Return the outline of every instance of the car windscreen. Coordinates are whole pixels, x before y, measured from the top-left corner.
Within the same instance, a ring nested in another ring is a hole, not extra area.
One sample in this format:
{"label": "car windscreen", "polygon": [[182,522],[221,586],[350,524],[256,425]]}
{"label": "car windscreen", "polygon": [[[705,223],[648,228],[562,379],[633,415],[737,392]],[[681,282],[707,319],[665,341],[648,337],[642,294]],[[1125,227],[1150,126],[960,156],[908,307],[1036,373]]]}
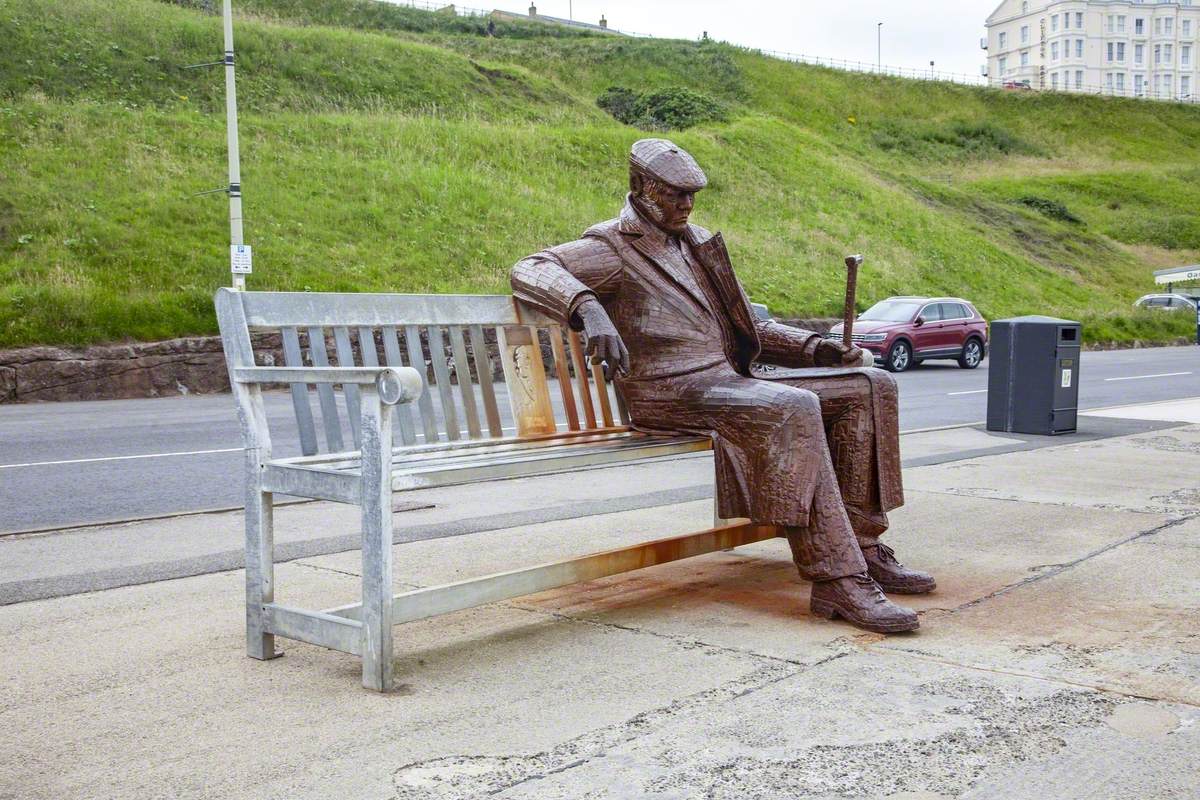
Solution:
{"label": "car windscreen", "polygon": [[897,322],[908,322],[920,307],[920,303],[904,301],[880,301],[859,315],[859,319],[866,320]]}

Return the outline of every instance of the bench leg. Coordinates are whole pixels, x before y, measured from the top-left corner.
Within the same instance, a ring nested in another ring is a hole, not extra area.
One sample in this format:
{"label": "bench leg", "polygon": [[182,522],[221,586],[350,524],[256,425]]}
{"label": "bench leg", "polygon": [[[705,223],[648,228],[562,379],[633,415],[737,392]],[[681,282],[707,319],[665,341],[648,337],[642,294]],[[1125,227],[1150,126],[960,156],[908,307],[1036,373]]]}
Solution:
{"label": "bench leg", "polygon": [[252,658],[266,660],[282,655],[275,650],[274,635],[265,632],[263,605],[273,602],[274,579],[273,568],[273,494],[261,491],[259,450],[247,450],[246,456],[245,549],[247,655]]}
{"label": "bench leg", "polygon": [[363,686],[378,691],[390,691],[393,683],[393,621],[391,476],[392,418],[389,408],[381,403],[375,387],[363,386],[361,393],[361,407],[362,499],[361,503],[362,563]]}

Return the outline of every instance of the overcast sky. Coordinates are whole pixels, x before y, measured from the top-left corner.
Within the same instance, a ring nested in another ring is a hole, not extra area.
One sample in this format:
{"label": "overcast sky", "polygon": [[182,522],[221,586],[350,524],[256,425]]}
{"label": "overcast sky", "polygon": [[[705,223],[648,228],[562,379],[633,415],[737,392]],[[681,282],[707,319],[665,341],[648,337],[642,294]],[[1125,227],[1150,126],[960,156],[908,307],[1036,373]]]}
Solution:
{"label": "overcast sky", "polygon": [[[929,60],[935,61],[938,70],[978,75],[986,55],[979,47],[987,15],[999,4],[998,0],[761,0],[571,0],[535,0],[540,13],[567,18],[571,4],[575,19],[595,23],[604,13],[611,27],[664,37],[697,38],[707,29],[710,37],[747,46],[873,63],[876,58],[876,24],[882,21],[882,63],[902,67],[928,69]],[[527,11],[530,0],[492,0],[496,7],[512,11]],[[467,6],[485,6],[484,1],[464,2]]]}

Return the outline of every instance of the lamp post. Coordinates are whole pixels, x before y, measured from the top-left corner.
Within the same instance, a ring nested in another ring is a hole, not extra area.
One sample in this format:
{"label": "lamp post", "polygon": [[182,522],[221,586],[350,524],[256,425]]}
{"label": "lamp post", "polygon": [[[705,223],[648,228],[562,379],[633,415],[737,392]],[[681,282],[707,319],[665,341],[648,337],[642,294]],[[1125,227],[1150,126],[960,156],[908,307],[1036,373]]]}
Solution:
{"label": "lamp post", "polygon": [[227,138],[228,158],[228,192],[230,207],[231,268],[234,288],[240,290],[245,288],[246,276],[250,271],[249,247],[244,245],[243,232],[242,205],[236,93],[231,0],[223,0],[224,59],[226,86]]}
{"label": "lamp post", "polygon": [[877,71],[882,72],[881,51],[881,33],[883,22],[877,22]]}

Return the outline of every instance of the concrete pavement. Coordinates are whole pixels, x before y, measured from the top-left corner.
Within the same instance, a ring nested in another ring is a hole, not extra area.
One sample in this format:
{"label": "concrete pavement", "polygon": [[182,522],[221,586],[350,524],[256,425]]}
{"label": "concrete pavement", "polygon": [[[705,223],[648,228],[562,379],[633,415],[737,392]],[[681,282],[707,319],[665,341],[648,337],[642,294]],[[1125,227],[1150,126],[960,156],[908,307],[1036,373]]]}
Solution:
{"label": "concrete pavement", "polygon": [[[964,428],[905,437],[907,505],[895,514],[891,542],[904,559],[938,574],[939,592],[911,600],[923,624],[916,634],[885,638],[807,615],[807,593],[779,540],[397,627],[397,692],[383,697],[360,689],[357,658],[281,639],[286,657],[266,664],[243,657],[241,571],[229,570],[0,607],[0,797],[429,798],[1039,798],[1191,798],[1200,792],[1200,635],[1196,630],[1200,576],[1200,490],[1194,473],[1200,426],[1176,423],[1177,408],[1137,424],[1095,419],[1094,435],[1027,442]],[[663,496],[661,504],[397,544],[397,588],[426,585],[707,526],[709,500]],[[279,600],[321,608],[355,598],[359,558],[354,551],[300,556],[276,568]],[[687,489],[709,464],[696,458],[630,478],[665,492]],[[237,527],[237,515],[149,522],[138,546],[186,532],[182,520]],[[310,542],[314,517],[287,514],[279,515],[284,542]],[[628,486],[615,478],[604,492],[628,498]],[[585,472],[588,495],[604,484]],[[346,524],[326,516],[325,530]]]}

